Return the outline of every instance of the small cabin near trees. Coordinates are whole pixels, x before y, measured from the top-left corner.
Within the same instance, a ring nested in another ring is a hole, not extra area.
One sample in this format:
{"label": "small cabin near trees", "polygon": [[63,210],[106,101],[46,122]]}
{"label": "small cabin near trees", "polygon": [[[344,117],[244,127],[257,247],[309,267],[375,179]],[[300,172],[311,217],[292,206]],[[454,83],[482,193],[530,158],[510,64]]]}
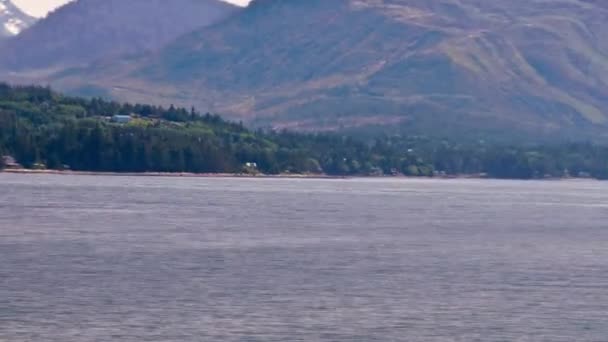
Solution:
{"label": "small cabin near trees", "polygon": [[130,115],[116,115],[112,116],[110,121],[113,123],[123,124],[127,124],[131,122],[133,119],[134,118]]}

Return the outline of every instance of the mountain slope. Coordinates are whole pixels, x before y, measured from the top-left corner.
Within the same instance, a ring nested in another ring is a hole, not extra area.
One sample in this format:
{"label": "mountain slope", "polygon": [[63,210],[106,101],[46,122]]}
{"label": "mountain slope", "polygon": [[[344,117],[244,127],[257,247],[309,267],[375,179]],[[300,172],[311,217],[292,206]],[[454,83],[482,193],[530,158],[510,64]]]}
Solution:
{"label": "mountain slope", "polygon": [[15,70],[83,65],[101,58],[114,58],[121,55],[141,52],[158,48],[174,39],[178,36],[198,28],[218,22],[236,11],[237,7],[219,0],[85,0],[77,0],[58,9],[19,36],[7,42],[3,49],[8,52],[0,58],[0,64]]}
{"label": "mountain slope", "polygon": [[608,125],[608,38],[603,33],[608,16],[608,7],[604,2],[589,0],[313,0],[307,1],[257,0],[241,13],[217,25],[185,35],[153,56],[124,66],[110,65],[98,72],[93,70],[57,80],[66,89],[78,89],[84,74],[97,87],[110,90],[115,98],[193,105],[265,125],[306,129],[332,129],[376,125],[402,125],[428,132],[478,129],[499,132],[512,130],[537,134],[603,132]]}
{"label": "mountain slope", "polygon": [[0,0],[0,39],[2,39],[15,36],[34,23],[36,19],[28,15],[23,12],[9,0]]}

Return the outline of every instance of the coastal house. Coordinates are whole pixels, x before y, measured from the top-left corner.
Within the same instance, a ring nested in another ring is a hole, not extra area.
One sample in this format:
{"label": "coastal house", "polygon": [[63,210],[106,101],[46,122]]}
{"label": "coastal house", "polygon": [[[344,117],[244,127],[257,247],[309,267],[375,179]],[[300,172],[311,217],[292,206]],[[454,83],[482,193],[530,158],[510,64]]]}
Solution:
{"label": "coastal house", "polygon": [[129,115],[115,115],[111,117],[111,122],[116,123],[123,124],[127,124],[131,122],[133,118]]}
{"label": "coastal house", "polygon": [[243,168],[242,172],[246,174],[258,174],[259,172],[257,163],[253,162],[248,162],[243,165]]}

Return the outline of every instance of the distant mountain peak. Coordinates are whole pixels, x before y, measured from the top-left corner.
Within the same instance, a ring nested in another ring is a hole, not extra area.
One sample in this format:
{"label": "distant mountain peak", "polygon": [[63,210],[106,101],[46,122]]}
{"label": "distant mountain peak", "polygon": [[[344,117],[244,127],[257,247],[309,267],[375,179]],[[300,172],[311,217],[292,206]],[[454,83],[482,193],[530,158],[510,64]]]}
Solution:
{"label": "distant mountain peak", "polygon": [[[9,41],[3,49],[9,52],[0,57],[0,65],[17,69],[47,69],[85,65],[100,59],[136,54],[152,51],[170,42],[180,35],[223,19],[241,8],[219,0],[80,0],[71,2],[52,12],[23,34]],[[0,0],[6,9],[10,10],[11,4],[5,0]]]}
{"label": "distant mountain peak", "polygon": [[36,19],[24,13],[15,5],[9,0],[0,0],[0,38],[4,38],[14,36],[20,33],[25,29],[34,23]]}

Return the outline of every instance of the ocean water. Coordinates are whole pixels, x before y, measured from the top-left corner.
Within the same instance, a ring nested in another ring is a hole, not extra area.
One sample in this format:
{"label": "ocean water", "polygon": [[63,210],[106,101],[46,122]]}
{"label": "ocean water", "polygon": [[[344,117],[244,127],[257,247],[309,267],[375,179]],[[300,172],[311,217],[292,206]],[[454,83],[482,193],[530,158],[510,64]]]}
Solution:
{"label": "ocean water", "polygon": [[91,341],[541,341],[608,341],[608,183],[586,181],[532,182],[474,180],[418,180],[378,179],[324,180],[187,178],[86,176],[35,176],[0,174],[0,341],[86,342]]}

